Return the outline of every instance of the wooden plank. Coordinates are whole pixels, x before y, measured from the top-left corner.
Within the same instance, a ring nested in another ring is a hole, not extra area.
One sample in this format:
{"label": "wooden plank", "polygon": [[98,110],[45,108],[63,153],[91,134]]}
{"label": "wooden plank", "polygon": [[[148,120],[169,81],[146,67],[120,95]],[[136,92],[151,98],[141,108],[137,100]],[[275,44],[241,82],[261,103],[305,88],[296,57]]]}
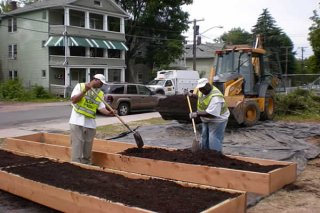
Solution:
{"label": "wooden plank", "polygon": [[207,213],[211,212],[224,213],[237,213],[246,212],[246,196],[244,195],[242,195],[232,200],[224,201],[228,203],[228,205],[225,205],[224,202],[217,205],[212,209],[213,207],[203,212]]}
{"label": "wooden plank", "polygon": [[[15,137],[16,139],[20,139],[37,142],[56,145],[66,146],[70,147],[70,136],[68,135],[59,134],[43,133],[38,133],[33,135],[27,136]],[[117,153],[126,150],[126,149],[136,147],[136,145],[117,141],[104,140],[100,139],[94,139],[93,148],[93,150],[109,152],[113,153]]]}
{"label": "wooden plank", "polygon": [[33,134],[27,135],[16,137],[14,138],[25,140],[32,141],[43,142],[44,140],[44,138],[43,137],[47,134],[43,133],[37,133]]}
{"label": "wooden plank", "polygon": [[70,161],[71,157],[71,150],[69,147],[54,145],[36,142],[29,141],[21,139],[11,138],[9,139],[5,139],[5,140],[2,146],[4,149],[16,151],[18,152],[30,154],[38,156],[42,156],[50,158],[58,159],[64,161]]}
{"label": "wooden plank", "polygon": [[[297,177],[297,164],[291,164],[281,169],[281,172],[277,172],[277,170],[273,171],[270,172],[270,191],[273,192],[281,188],[285,185],[292,183]],[[284,174],[286,175],[283,175]]]}
{"label": "wooden plank", "polygon": [[[126,156],[112,153],[93,151],[92,160],[95,165],[112,169],[125,171],[133,173],[143,174],[152,176],[201,184],[212,186],[245,191],[252,192],[260,194],[267,195],[279,189],[284,185],[294,181],[296,179],[294,168],[285,170],[282,168],[272,171],[273,177],[268,173],[262,173],[238,170],[216,167],[212,167],[189,164],[180,163],[156,160]],[[4,147],[13,150],[46,156],[66,161],[69,161],[70,157],[70,148],[68,147],[46,144],[41,144],[37,142],[22,141],[17,139],[10,138],[5,140]],[[273,176],[278,177],[277,180],[274,180]],[[269,160],[260,160],[263,162],[267,162]],[[271,161],[275,164],[279,163],[276,161]],[[292,165],[292,163],[287,163],[287,165]],[[271,183],[274,181],[278,183]]]}
{"label": "wooden plank", "polygon": [[[0,189],[52,208],[65,212],[152,212],[145,209],[134,207],[129,207],[123,204],[105,200],[94,196],[86,195],[73,191],[63,189],[30,180],[4,171],[0,171]],[[209,208],[202,212],[222,213],[226,212],[244,213],[246,210],[246,193],[240,191],[224,189],[218,189],[213,187],[177,181],[172,181],[184,187],[188,187],[206,189],[212,189],[229,192],[230,193],[239,193],[239,196],[227,200]],[[96,170],[113,173],[120,174],[132,179],[149,179],[150,176],[135,174],[121,171],[99,168],[99,167],[75,163],[72,163],[85,169]],[[13,151],[13,153],[21,155],[26,155],[23,153]]]}

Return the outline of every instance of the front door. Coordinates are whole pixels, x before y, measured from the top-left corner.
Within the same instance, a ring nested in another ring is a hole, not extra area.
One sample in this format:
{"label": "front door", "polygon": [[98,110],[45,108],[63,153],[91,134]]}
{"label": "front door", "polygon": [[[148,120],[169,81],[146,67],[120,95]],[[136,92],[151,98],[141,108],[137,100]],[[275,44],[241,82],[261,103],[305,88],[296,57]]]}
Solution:
{"label": "front door", "polygon": [[75,69],[76,68],[71,68],[70,71],[70,84],[73,89],[77,83],[87,82],[86,81],[86,69],[77,68]]}

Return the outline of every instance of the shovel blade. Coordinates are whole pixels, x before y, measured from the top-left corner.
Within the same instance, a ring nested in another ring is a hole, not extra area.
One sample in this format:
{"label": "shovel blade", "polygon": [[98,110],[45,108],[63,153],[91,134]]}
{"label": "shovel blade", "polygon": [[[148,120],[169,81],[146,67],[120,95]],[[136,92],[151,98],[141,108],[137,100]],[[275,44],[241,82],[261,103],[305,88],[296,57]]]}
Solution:
{"label": "shovel blade", "polygon": [[136,144],[139,149],[143,147],[144,145],[143,139],[142,139],[141,135],[137,132],[135,131],[133,134]]}
{"label": "shovel blade", "polygon": [[194,139],[192,145],[191,150],[192,152],[196,152],[200,150],[200,145],[198,140],[196,139]]}

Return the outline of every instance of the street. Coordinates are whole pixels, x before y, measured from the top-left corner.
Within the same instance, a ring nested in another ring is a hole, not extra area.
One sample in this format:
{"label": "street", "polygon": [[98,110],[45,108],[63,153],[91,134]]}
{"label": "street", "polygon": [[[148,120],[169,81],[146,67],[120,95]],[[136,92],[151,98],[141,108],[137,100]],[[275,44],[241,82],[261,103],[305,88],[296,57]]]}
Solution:
{"label": "street", "polygon": [[18,127],[27,126],[33,123],[46,122],[46,121],[57,120],[61,119],[62,120],[66,120],[70,116],[71,108],[69,103],[65,102],[61,103],[52,103],[52,105],[46,104],[23,104],[19,106],[19,104],[9,105],[0,105],[0,118],[1,116],[0,125],[0,129],[6,129],[14,127],[16,128]]}
{"label": "street", "polygon": [[[70,102],[40,103],[16,103],[12,104],[0,102],[0,138],[11,137],[29,134],[36,132],[43,131],[69,131],[69,125],[68,123],[71,111]],[[126,116],[122,116],[122,119],[128,122],[138,120],[151,118],[161,116],[156,112],[150,112],[148,113],[134,114]],[[98,126],[121,122],[115,117],[106,117],[101,115],[97,115],[96,121]]]}

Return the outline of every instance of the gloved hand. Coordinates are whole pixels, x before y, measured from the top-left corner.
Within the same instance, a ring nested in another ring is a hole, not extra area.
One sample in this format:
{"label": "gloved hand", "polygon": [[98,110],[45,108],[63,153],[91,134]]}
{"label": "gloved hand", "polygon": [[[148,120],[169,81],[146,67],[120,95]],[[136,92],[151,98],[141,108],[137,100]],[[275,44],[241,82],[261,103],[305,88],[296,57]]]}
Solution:
{"label": "gloved hand", "polygon": [[198,116],[197,112],[191,112],[189,115],[190,119],[197,118]]}
{"label": "gloved hand", "polygon": [[188,97],[192,96],[192,92],[191,94],[188,90],[184,90],[183,94],[186,96],[190,96]]}

